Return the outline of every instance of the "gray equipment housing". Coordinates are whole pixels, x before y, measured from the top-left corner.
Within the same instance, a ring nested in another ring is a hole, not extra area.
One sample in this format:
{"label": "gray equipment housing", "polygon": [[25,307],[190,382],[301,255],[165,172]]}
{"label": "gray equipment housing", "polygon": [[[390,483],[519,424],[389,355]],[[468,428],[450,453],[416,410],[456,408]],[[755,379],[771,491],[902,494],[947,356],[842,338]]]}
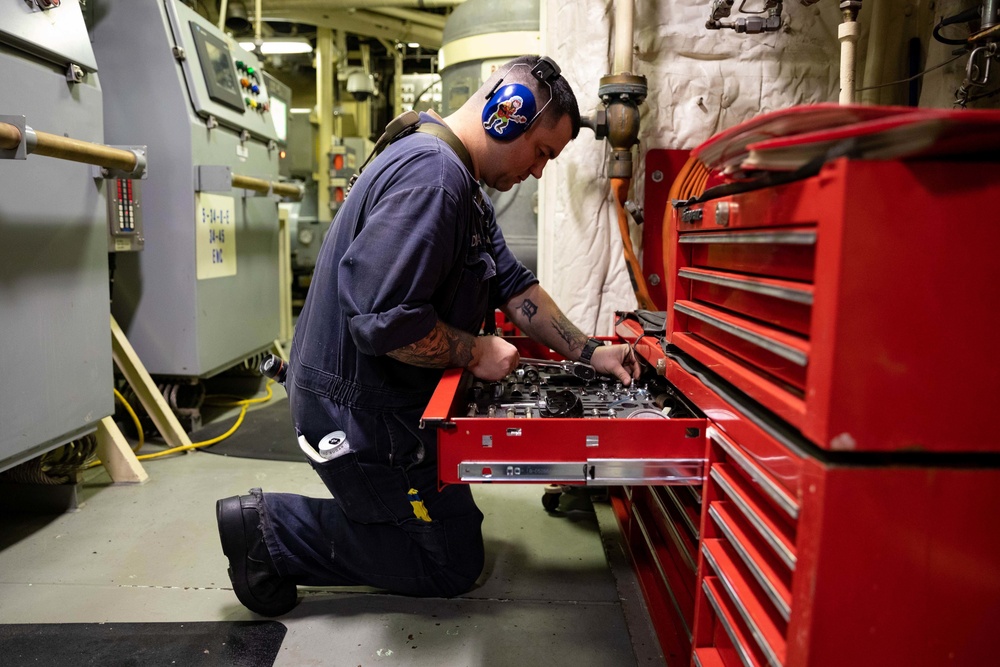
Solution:
{"label": "gray equipment housing", "polygon": [[[110,144],[148,144],[151,167],[142,187],[145,250],[118,256],[112,311],[147,370],[156,375],[209,377],[269,347],[280,334],[277,196],[232,188],[231,175],[278,181],[278,140],[271,115],[250,106],[267,104],[267,89],[258,59],[184,4],[171,0],[104,0],[97,9],[93,30],[94,46],[105,84],[105,133]],[[239,80],[247,79],[258,91],[245,87]],[[258,76],[247,76],[251,66]]]}
{"label": "gray equipment housing", "polygon": [[[106,186],[89,165],[29,154],[25,159],[0,159],[0,340],[5,348],[0,362],[0,471],[94,431],[98,422],[113,412],[113,385],[108,290]],[[19,1],[0,5],[0,116],[18,116],[34,130],[104,144],[102,92],[96,72],[96,63],[78,1],[64,0],[59,6],[44,12]],[[66,80],[71,64],[81,68],[83,75],[79,83]]]}
{"label": "gray equipment housing", "polygon": [[[489,0],[467,0],[455,8],[449,16],[444,29],[442,41],[444,45],[474,36],[508,32],[529,31],[537,32],[539,28],[540,0],[515,0],[499,5]],[[506,242],[516,257],[532,272],[537,272],[538,220],[537,211],[538,181],[532,177],[506,192],[487,190],[496,210],[498,223],[503,231]],[[441,72],[441,112],[445,117],[457,110],[483,83],[483,65],[486,59],[474,59],[447,65]],[[523,54],[512,52],[506,60]]]}

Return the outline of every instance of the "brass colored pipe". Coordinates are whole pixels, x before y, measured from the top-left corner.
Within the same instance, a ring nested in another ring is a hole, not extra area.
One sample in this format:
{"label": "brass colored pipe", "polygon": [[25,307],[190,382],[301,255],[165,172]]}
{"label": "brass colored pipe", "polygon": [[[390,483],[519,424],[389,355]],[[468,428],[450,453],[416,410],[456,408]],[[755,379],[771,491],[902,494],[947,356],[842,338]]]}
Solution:
{"label": "brass colored pipe", "polygon": [[273,193],[280,196],[292,198],[297,201],[302,199],[303,194],[303,189],[299,186],[294,184],[273,182],[262,179],[245,176],[236,174],[232,174],[232,184],[234,187],[241,188],[263,193]]}
{"label": "brass colored pipe", "polygon": [[6,123],[0,122],[0,149],[5,150],[13,150],[17,148],[21,141],[21,134],[16,126]]}
{"label": "brass colored pipe", "polygon": [[[35,155],[46,156],[128,172],[132,172],[136,168],[137,158],[135,154],[129,151],[43,132],[35,131],[35,143],[33,148],[29,147],[29,152]],[[0,123],[0,148],[15,149],[21,141],[20,133],[16,127],[7,123]]]}
{"label": "brass colored pipe", "polygon": [[52,157],[65,160],[84,163],[131,173],[136,168],[136,155],[129,151],[41,132],[36,131],[36,144],[32,154]]}

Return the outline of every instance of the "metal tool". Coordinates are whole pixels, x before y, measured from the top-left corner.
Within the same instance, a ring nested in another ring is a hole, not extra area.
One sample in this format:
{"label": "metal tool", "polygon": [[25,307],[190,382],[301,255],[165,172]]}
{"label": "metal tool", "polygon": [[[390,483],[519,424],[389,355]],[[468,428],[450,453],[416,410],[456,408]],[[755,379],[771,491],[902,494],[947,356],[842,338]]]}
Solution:
{"label": "metal tool", "polygon": [[522,363],[544,368],[556,368],[561,370],[566,373],[587,381],[594,380],[597,376],[597,372],[592,366],[580,362],[566,361],[560,361],[541,359],[521,358]]}

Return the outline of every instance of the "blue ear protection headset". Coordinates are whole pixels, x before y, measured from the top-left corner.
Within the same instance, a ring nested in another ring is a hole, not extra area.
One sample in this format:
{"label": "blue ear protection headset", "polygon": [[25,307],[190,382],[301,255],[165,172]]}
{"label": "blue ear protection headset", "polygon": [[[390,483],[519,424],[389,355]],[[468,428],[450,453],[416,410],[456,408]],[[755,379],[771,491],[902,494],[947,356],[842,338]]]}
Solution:
{"label": "blue ear protection headset", "polygon": [[528,87],[517,83],[502,85],[505,77],[513,67],[523,66],[528,67],[527,63],[518,63],[510,66],[486,97],[488,101],[482,112],[483,127],[488,135],[498,140],[507,141],[517,138],[526,132],[551,102],[552,95],[551,82],[556,80],[560,75],[561,70],[555,62],[543,55],[531,68],[531,75],[549,88],[549,98],[540,110],[537,109],[535,97]]}

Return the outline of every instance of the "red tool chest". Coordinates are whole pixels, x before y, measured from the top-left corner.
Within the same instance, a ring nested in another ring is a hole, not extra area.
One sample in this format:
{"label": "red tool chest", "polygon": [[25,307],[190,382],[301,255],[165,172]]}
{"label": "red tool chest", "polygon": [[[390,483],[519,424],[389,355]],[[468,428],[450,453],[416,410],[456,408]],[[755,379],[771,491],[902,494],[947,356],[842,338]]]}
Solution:
{"label": "red tool chest", "polygon": [[[1000,195],[1000,164],[873,162],[838,160],[807,180],[703,202],[671,213],[664,249],[668,302],[663,329],[646,327],[641,314],[624,314],[616,327],[617,339],[630,343],[656,376],[692,409],[680,418],[641,420],[599,418],[551,419],[468,416],[469,376],[449,371],[423,417],[438,429],[440,476],[444,483],[527,481],[614,486],[611,500],[669,666],[991,665],[1000,648],[1000,532],[994,528],[1000,509],[1000,439],[991,427],[992,406],[1000,395],[1000,358],[992,339],[1000,297],[1000,217],[991,212]],[[522,356],[546,355],[522,340]]]}
{"label": "red tool chest", "polygon": [[813,178],[713,200],[677,211],[668,230],[668,339],[793,426],[820,447],[832,450],[962,452],[998,450],[998,438],[990,436],[992,406],[1000,395],[1000,355],[994,311],[1000,302],[1000,275],[996,254],[1000,163],[885,162],[837,160]]}
{"label": "red tool chest", "polygon": [[989,664],[1000,645],[994,632],[983,629],[1000,623],[1000,533],[990,528],[1000,507],[1000,460],[993,456],[826,454],[681,351],[644,334],[635,320],[625,319],[617,331],[707,415],[706,480],[702,488],[629,487],[612,494],[612,500],[668,665],[846,665],[904,664],[925,666]]}

